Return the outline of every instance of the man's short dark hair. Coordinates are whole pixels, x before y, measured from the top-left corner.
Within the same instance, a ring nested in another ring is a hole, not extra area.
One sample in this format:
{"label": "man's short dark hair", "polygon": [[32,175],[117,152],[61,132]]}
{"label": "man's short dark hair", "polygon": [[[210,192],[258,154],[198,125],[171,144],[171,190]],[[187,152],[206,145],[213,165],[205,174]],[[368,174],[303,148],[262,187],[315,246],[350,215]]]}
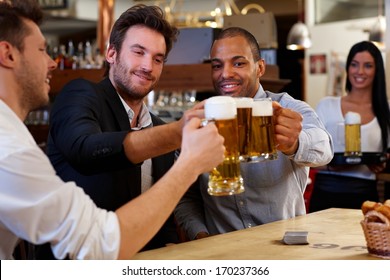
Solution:
{"label": "man's short dark hair", "polygon": [[248,31],[242,28],[238,27],[231,27],[223,30],[219,33],[216,39],[217,40],[226,38],[230,38],[240,36],[245,38],[245,39],[248,43],[251,49],[252,54],[255,62],[261,59],[261,54],[259,45],[255,37]]}
{"label": "man's short dark hair", "polygon": [[28,28],[23,20],[26,19],[30,20],[34,22],[38,25],[40,25],[43,19],[43,13],[39,4],[37,0],[6,0],[4,1],[0,1],[0,41],[6,41],[13,45],[20,51],[24,51],[24,46],[23,42],[25,37],[30,34],[31,30]]}
{"label": "man's short dark hair", "polygon": [[176,39],[178,33],[178,29],[170,24],[165,18],[164,12],[160,7],[156,6],[148,6],[141,4],[132,7],[125,11],[121,15],[114,24],[110,35],[109,44],[113,46],[118,53],[120,53],[122,44],[124,40],[127,30],[131,27],[137,25],[142,25],[152,29],[163,35],[165,40],[166,46],[166,57],[172,48],[173,44]]}

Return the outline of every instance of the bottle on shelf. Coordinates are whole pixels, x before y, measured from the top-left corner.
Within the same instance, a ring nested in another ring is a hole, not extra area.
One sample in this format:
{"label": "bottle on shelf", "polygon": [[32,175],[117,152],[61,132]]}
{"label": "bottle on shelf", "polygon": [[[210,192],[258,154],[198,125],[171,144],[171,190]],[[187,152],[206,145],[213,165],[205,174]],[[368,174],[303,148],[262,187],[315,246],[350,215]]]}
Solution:
{"label": "bottle on shelf", "polygon": [[90,41],[86,41],[85,46],[84,52],[85,54],[85,68],[87,69],[91,69],[93,64],[92,47]]}
{"label": "bottle on shelf", "polygon": [[77,48],[76,56],[77,58],[76,62],[76,67],[77,69],[81,69],[85,68],[84,50],[83,42],[79,42]]}
{"label": "bottle on shelf", "polygon": [[99,48],[96,48],[94,59],[94,68],[99,69],[103,68],[104,62],[104,58],[102,54],[101,53]]}
{"label": "bottle on shelf", "polygon": [[104,55],[102,55],[99,48],[97,47],[95,42],[92,43],[88,40],[84,42],[78,42],[76,50],[76,45],[73,40],[69,40],[66,47],[65,43],[53,48],[48,48],[47,52],[58,65],[58,69],[62,70],[67,69],[100,69],[104,67]]}
{"label": "bottle on shelf", "polygon": [[54,59],[58,66],[58,68],[62,70],[65,69],[65,65],[66,51],[66,46],[62,44],[61,44],[59,48],[59,51],[57,55]]}
{"label": "bottle on shelf", "polygon": [[74,45],[72,40],[69,40],[68,43],[68,49],[65,57],[64,68],[67,69],[76,69],[76,59],[75,54]]}

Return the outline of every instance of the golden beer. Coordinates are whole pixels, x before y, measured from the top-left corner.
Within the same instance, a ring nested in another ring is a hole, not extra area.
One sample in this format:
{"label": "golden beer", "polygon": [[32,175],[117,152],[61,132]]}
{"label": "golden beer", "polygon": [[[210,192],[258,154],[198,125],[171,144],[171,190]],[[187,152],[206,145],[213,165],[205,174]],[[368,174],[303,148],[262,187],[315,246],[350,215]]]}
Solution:
{"label": "golden beer", "polygon": [[238,135],[237,113],[236,106],[232,97],[222,96],[218,96],[207,99],[205,105],[205,115],[207,120],[212,120],[218,129],[218,131],[225,139],[224,144],[225,148],[224,161],[211,171],[209,175],[208,192],[211,195],[217,196],[237,194],[244,191],[243,180],[240,174],[239,144]]}
{"label": "golden beer", "polygon": [[240,160],[239,155],[238,142],[237,119],[231,119],[229,120],[216,120],[215,123],[219,132],[225,139],[224,145],[226,150],[225,151],[223,163],[219,165],[210,173],[209,180],[209,187],[208,192],[212,195],[229,195],[243,192],[243,180],[240,174]]}
{"label": "golden beer", "polygon": [[347,156],[360,156],[362,155],[361,148],[361,140],[360,124],[346,124],[345,127],[345,151],[344,155]]}
{"label": "golden beer", "polygon": [[345,116],[345,150],[344,155],[347,156],[360,156],[362,155],[361,148],[361,134],[360,129],[361,127],[360,122],[361,124],[361,119],[360,114],[353,112],[347,112]]}
{"label": "golden beer", "polygon": [[252,116],[252,130],[250,148],[250,157],[255,159],[259,158],[268,159],[275,159],[273,158],[278,155],[275,147],[275,138],[274,131],[273,116]]}
{"label": "golden beer", "polygon": [[249,153],[251,161],[256,162],[266,160],[272,160],[277,159],[277,152],[275,142],[275,136],[273,118],[272,100],[268,98],[258,99],[254,101],[252,112],[251,133]]}
{"label": "golden beer", "polygon": [[244,97],[235,97],[237,109],[238,134],[239,138],[239,148],[240,160],[244,162],[248,160],[249,154],[250,136],[251,138],[250,131],[251,127],[252,109],[253,99]]}

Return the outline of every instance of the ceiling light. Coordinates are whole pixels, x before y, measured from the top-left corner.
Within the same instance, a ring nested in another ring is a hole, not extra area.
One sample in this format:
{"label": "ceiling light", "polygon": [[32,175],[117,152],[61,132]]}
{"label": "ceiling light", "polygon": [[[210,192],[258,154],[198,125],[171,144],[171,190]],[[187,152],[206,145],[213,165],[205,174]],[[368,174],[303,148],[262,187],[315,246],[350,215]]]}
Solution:
{"label": "ceiling light", "polygon": [[303,13],[302,9],[301,0],[299,0],[298,3],[298,22],[294,24],[288,34],[287,41],[287,49],[292,50],[300,50],[310,48],[312,44],[309,31],[308,28],[303,22],[301,18]]}
{"label": "ceiling light", "polygon": [[301,22],[296,22],[293,26],[288,34],[287,43],[287,49],[292,50],[300,50],[310,48],[312,44],[311,41],[309,32],[308,28],[305,24]]}
{"label": "ceiling light", "polygon": [[378,16],[374,24],[369,31],[369,41],[371,41],[378,46],[378,47],[383,49],[385,45],[385,40],[384,40],[386,29],[386,20],[384,16],[382,14],[382,10],[383,4],[382,0],[378,0]]}

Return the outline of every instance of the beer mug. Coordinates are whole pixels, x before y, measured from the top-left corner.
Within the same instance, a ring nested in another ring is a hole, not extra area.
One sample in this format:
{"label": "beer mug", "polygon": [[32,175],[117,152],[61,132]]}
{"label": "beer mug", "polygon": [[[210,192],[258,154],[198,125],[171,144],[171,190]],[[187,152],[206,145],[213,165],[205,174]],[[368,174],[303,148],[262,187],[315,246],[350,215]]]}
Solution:
{"label": "beer mug", "polygon": [[246,97],[235,97],[234,99],[236,103],[237,111],[238,133],[239,143],[239,147],[240,161],[245,162],[249,160],[249,152],[251,132],[251,127],[252,109],[253,99]]}
{"label": "beer mug", "polygon": [[362,155],[361,148],[361,130],[360,132],[361,124],[361,117],[359,113],[351,112],[347,112],[345,116],[345,150],[344,155],[347,156],[360,156]]}
{"label": "beer mug", "polygon": [[243,180],[240,174],[239,143],[238,136],[237,113],[236,104],[233,97],[225,96],[215,96],[206,100],[205,105],[205,113],[206,121],[213,121],[218,129],[218,131],[224,138],[225,153],[223,162],[211,171],[209,175],[208,192],[211,195],[217,196],[237,194],[243,192],[244,190]]}
{"label": "beer mug", "polygon": [[[345,152],[345,123],[344,121],[342,122],[337,122],[335,125],[334,138],[334,152],[336,153]],[[331,130],[328,131],[331,132]]]}
{"label": "beer mug", "polygon": [[251,161],[254,162],[277,159],[278,158],[275,142],[275,135],[274,128],[273,115],[272,100],[269,98],[262,98],[260,99],[254,99],[252,111],[251,135],[249,152]]}

